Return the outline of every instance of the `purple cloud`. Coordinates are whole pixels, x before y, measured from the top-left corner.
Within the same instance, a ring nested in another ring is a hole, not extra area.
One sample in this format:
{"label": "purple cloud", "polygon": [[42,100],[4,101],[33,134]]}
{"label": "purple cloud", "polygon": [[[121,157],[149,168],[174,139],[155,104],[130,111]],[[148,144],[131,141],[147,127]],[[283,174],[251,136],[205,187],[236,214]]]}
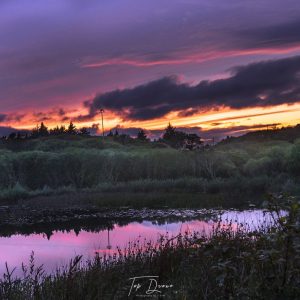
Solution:
{"label": "purple cloud", "polygon": [[[35,108],[40,109],[60,105],[79,105],[83,100],[99,92],[104,92],[121,87],[129,87],[173,74],[180,74],[189,80],[196,80],[214,75],[233,65],[240,64],[239,52],[260,48],[289,47],[300,43],[298,22],[300,14],[300,6],[297,0],[249,1],[232,0],[228,1],[213,0],[135,1],[131,0],[101,1],[63,0],[29,1],[14,0],[0,2],[0,102],[3,111]],[[248,55],[242,62],[249,62],[262,57]],[[100,68],[85,68],[84,66],[100,63]],[[270,52],[269,57],[278,57],[282,54]]]}
{"label": "purple cloud", "polygon": [[122,116],[126,119],[141,120],[145,120],[162,117],[172,111],[184,111],[179,113],[181,115],[187,114],[188,115],[193,114],[198,110],[199,112],[209,108],[224,106],[236,109],[255,107],[264,107],[277,105],[286,103],[290,104],[295,103],[300,101],[300,80],[299,76],[300,70],[300,56],[294,56],[289,58],[259,62],[243,66],[239,66],[231,69],[231,75],[227,78],[210,81],[206,80],[202,81],[195,85],[191,85],[179,82],[176,77],[167,77],[128,89],[116,90],[96,96],[90,103],[86,102],[90,109],[89,115],[80,118],[88,118],[94,117],[100,108],[108,109]]}

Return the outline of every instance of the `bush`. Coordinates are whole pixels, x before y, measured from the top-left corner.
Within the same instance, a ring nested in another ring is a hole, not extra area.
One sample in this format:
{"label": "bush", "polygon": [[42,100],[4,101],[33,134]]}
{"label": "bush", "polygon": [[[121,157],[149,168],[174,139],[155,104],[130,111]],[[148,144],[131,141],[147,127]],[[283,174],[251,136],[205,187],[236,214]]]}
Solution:
{"label": "bush", "polygon": [[297,142],[292,149],[290,155],[288,159],[288,168],[291,173],[297,176],[299,176],[300,174],[300,142]]}
{"label": "bush", "polygon": [[[30,140],[23,145],[23,149],[32,148],[36,150],[16,151],[9,151],[4,149],[0,150],[0,189],[11,189],[18,183],[29,191],[40,190],[47,186],[53,190],[68,186],[78,189],[92,189],[108,183],[112,184],[130,182],[139,182],[138,185],[145,184],[145,189],[149,190],[147,180],[154,182],[156,187],[161,180],[161,186],[167,189],[183,187],[181,189],[188,190],[184,184],[191,184],[190,189],[203,192],[220,193],[228,189],[237,193],[245,191],[252,192],[258,191],[265,192],[269,189],[280,191],[290,178],[296,185],[298,181],[296,177],[300,175],[300,143],[292,144],[277,142],[262,144],[248,143],[233,145],[218,146],[208,151],[179,151],[168,147],[164,148],[153,148],[149,142],[136,146],[133,142],[124,146],[109,138],[102,140],[98,138],[83,138],[75,136],[72,140],[63,138]],[[194,178],[197,183],[188,180],[184,178]]]}

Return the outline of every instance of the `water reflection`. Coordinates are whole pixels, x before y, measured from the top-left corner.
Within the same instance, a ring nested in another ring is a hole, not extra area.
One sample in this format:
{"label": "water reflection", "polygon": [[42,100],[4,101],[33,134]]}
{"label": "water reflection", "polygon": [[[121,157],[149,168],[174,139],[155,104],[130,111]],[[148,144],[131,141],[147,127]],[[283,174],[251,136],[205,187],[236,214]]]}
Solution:
{"label": "water reflection", "polygon": [[[216,223],[216,218],[208,220],[197,220],[165,222],[146,221],[138,222],[132,222],[126,225],[116,224],[111,224],[104,229],[103,226],[97,231],[94,226],[90,231],[88,228],[57,231],[51,232],[50,236],[45,233],[33,233],[28,235],[16,234],[9,237],[0,237],[0,273],[3,274],[5,267],[7,261],[10,268],[18,267],[15,272],[16,275],[21,273],[20,267],[23,262],[27,263],[31,252],[34,251],[36,264],[39,265],[43,264],[46,272],[53,272],[57,268],[67,264],[75,255],[82,255],[86,258],[92,258],[96,252],[103,254],[115,253],[118,247],[122,249],[126,247],[129,242],[133,242],[137,240],[150,240],[155,242],[162,235],[174,236],[186,232],[191,233],[195,231],[205,234],[210,234]],[[245,211],[241,212],[233,211],[225,212],[220,215],[221,221],[224,225],[227,221],[232,221],[234,229],[238,223],[247,223],[251,230],[258,228],[259,224],[268,225],[272,224],[272,217],[259,209],[254,211]]]}

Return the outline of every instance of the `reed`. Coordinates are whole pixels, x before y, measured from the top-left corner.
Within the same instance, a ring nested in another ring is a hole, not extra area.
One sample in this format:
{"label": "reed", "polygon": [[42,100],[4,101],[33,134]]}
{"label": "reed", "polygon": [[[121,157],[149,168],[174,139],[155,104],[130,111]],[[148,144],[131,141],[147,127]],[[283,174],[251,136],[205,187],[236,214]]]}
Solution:
{"label": "reed", "polygon": [[121,249],[114,255],[101,257],[97,254],[94,259],[82,263],[82,256],[77,256],[64,268],[59,269],[55,274],[48,275],[43,272],[42,266],[35,266],[34,255],[32,255],[28,266],[23,266],[24,275],[20,278],[14,278],[13,271],[7,267],[7,271],[0,283],[0,299],[19,299],[126,299],[130,286],[129,278],[138,276],[157,275],[160,281],[172,284],[173,288],[165,292],[164,299],[296,299],[300,297],[300,273],[299,202],[293,201],[283,208],[289,212],[284,217],[279,214],[281,207],[270,199],[271,207],[276,221],[273,227],[259,227],[254,231],[248,230],[246,224],[241,224],[233,229],[230,225],[224,226],[220,223],[215,228],[211,236],[206,236],[198,232],[181,234],[175,237],[163,236],[155,243],[142,240],[137,240],[129,244],[126,249]]}

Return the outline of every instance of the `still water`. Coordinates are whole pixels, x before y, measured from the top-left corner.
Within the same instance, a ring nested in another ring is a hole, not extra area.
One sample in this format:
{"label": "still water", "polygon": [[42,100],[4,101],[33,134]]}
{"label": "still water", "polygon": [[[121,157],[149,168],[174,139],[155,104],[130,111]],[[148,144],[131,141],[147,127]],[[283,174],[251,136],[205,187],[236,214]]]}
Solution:
{"label": "still water", "polygon": [[[133,222],[123,226],[114,223],[113,229],[107,230],[92,231],[84,230],[76,231],[72,230],[68,231],[54,231],[50,237],[45,234],[38,234],[34,233],[27,235],[16,234],[9,237],[0,237],[0,278],[5,270],[6,261],[10,270],[16,267],[14,275],[21,275],[21,262],[28,264],[30,254],[33,250],[36,265],[43,265],[45,270],[50,273],[55,271],[59,267],[64,266],[76,255],[83,255],[84,259],[92,258],[97,251],[100,255],[107,254],[112,254],[116,252],[117,248],[125,248],[129,242],[133,242],[137,240],[150,240],[154,242],[162,235],[175,236],[186,232],[191,233],[195,231],[206,234],[210,234],[216,224],[216,218],[206,219],[200,219],[185,221],[184,220],[170,223],[156,222],[145,220],[141,222]],[[261,210],[248,210],[246,211],[228,211],[220,213],[219,216],[222,224],[226,224],[231,220],[233,230],[240,223],[247,224],[251,231],[262,225],[271,225],[273,219],[269,213],[265,213]]]}

